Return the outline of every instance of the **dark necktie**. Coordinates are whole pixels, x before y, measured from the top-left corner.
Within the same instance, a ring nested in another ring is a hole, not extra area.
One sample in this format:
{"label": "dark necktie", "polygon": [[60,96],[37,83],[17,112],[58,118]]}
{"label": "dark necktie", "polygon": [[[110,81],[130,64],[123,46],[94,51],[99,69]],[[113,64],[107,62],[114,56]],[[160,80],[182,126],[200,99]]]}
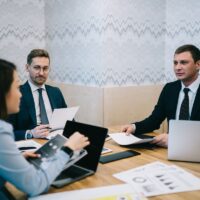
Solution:
{"label": "dark necktie", "polygon": [[39,104],[40,112],[41,124],[49,124],[49,123],[45,107],[44,101],[42,95],[42,88],[40,88],[38,89],[39,97]]}
{"label": "dark necktie", "polygon": [[188,88],[184,88],[184,90],[183,90],[185,95],[181,105],[179,117],[180,120],[189,120],[189,99],[188,92],[191,90]]}

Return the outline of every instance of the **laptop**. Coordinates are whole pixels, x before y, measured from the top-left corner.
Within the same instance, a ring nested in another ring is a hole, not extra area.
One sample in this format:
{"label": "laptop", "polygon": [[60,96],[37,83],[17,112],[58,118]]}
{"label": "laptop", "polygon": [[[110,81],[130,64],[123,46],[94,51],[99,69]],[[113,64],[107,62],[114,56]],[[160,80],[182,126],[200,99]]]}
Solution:
{"label": "laptop", "polygon": [[62,171],[60,175],[59,175],[51,185],[58,188],[76,181],[86,177],[95,173],[96,172],[102,149],[104,145],[105,139],[107,135],[108,129],[101,127],[91,125],[77,122],[73,121],[67,121],[63,132],[63,135],[68,138],[75,132],[78,131],[89,138],[90,144],[89,146],[85,147],[86,151],[87,151],[87,155],[80,159],[77,163]]}
{"label": "laptop", "polygon": [[169,125],[168,147],[168,159],[170,160],[187,161],[196,162],[200,162],[200,152],[199,154],[200,146],[200,121],[176,120],[170,120]]}

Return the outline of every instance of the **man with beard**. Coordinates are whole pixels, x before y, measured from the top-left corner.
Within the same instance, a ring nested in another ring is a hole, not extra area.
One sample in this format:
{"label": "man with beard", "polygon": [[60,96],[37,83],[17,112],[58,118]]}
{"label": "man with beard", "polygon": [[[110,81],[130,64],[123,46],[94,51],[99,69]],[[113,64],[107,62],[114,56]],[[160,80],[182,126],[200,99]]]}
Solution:
{"label": "man with beard", "polygon": [[28,80],[25,84],[20,86],[20,90],[22,94],[19,113],[12,115],[10,115],[8,121],[13,125],[15,134],[15,139],[18,140],[28,139],[35,138],[44,138],[48,136],[49,132],[49,120],[51,116],[54,109],[57,108],[66,108],[67,106],[65,102],[64,98],[59,88],[55,87],[45,84],[48,78],[50,70],[50,59],[49,55],[47,51],[42,49],[33,49],[27,57],[26,71],[28,72],[29,76]]}

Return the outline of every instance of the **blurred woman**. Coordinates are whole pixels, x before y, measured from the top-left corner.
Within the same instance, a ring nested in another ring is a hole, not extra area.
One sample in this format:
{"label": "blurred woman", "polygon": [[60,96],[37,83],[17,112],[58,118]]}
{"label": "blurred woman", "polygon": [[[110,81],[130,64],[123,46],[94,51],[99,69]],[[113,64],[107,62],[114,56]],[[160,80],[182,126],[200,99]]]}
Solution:
{"label": "blurred woman", "polygon": [[69,161],[70,155],[73,151],[81,149],[89,144],[88,138],[77,132],[73,134],[60,150],[56,154],[54,159],[47,160],[45,165],[45,169],[41,168],[37,169],[24,158],[29,156],[34,157],[40,156],[32,153],[28,153],[23,155],[18,149],[14,141],[14,137],[13,130],[12,126],[6,122],[7,115],[19,112],[19,107],[21,94],[19,90],[20,82],[16,69],[15,65],[5,60],[0,59],[0,139],[0,200],[13,198],[4,186],[7,181],[14,185],[29,196],[34,196],[47,191],[50,185],[63,169],[64,165]]}

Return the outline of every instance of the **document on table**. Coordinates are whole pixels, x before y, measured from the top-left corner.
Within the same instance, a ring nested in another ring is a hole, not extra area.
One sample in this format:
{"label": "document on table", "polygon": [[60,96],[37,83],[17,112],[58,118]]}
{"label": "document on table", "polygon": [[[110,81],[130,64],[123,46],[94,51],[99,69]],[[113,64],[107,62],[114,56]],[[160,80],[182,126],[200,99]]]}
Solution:
{"label": "document on table", "polygon": [[134,191],[134,189],[127,184],[121,184],[117,185],[114,185],[94,188],[84,189],[69,191],[58,193],[43,195],[37,197],[29,198],[29,200],[53,200],[57,199],[62,200],[88,200],[123,200],[147,200],[143,195]]}
{"label": "document on table", "polygon": [[114,178],[115,177],[130,184],[135,190],[142,193],[147,197],[159,195],[166,194],[181,192],[187,191],[198,190],[200,189],[200,179],[197,177],[188,172],[181,168],[174,165],[167,165],[163,163],[159,162],[155,162],[141,167],[126,171],[116,174],[114,174]]}
{"label": "document on table", "polygon": [[54,109],[52,116],[50,120],[50,132],[48,137],[47,138],[47,139],[51,139],[52,138],[56,135],[58,134],[62,134],[67,120],[73,120],[76,114],[79,109],[79,106],[75,107],[63,108],[58,109]]}
{"label": "document on table", "polygon": [[120,133],[113,133],[108,135],[114,140],[114,141],[120,145],[129,145],[136,144],[145,143],[149,142],[153,140],[153,138],[149,138],[143,139],[137,137],[131,134],[127,135],[123,132],[118,132]]}
{"label": "document on table", "polygon": [[21,151],[34,151],[41,147],[41,144],[38,143],[33,140],[24,140],[15,142],[17,146],[17,148]]}

